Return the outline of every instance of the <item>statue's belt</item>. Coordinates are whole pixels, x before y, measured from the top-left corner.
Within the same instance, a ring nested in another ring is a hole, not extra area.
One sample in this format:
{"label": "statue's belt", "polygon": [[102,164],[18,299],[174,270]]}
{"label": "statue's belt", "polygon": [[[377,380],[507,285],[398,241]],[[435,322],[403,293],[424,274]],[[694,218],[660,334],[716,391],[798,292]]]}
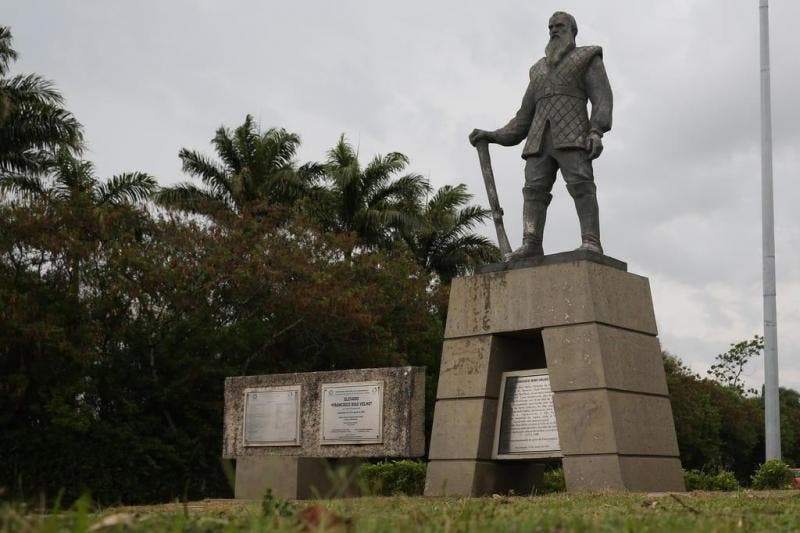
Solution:
{"label": "statue's belt", "polygon": [[536,101],[555,96],[568,96],[586,101],[588,97],[584,91],[578,88],[560,87],[555,87],[547,86],[537,90],[536,89],[535,95]]}

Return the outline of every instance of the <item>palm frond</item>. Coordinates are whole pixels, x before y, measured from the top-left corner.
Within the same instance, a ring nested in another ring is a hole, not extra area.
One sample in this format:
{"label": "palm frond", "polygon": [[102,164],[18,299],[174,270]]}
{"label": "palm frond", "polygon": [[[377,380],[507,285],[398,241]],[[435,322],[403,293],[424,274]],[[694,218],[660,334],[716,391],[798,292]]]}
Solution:
{"label": "palm frond", "polygon": [[230,173],[237,173],[241,171],[244,164],[237,149],[230,131],[226,127],[222,126],[216,130],[214,138],[210,141],[214,147],[217,154]]}
{"label": "palm frond", "polygon": [[255,158],[259,139],[256,125],[252,116],[248,114],[245,119],[245,122],[234,130],[233,139],[240,157],[244,165],[246,165]]}
{"label": "palm frond", "polygon": [[479,259],[494,260],[499,259],[499,250],[493,242],[485,236],[474,234],[467,234],[459,237],[448,242],[442,249],[443,253],[450,254],[460,250],[467,256]]}
{"label": "palm frond", "polygon": [[377,155],[373,159],[367,166],[364,172],[366,176],[377,175],[391,175],[401,171],[409,164],[409,159],[404,154],[397,152],[392,152],[384,156]]}
{"label": "palm frond", "polygon": [[451,241],[447,243],[428,257],[428,269],[436,274],[443,283],[449,283],[456,275],[469,273],[476,267],[486,263],[500,260],[500,253],[498,248],[485,237],[477,235],[470,234]]}
{"label": "palm frond", "polygon": [[453,225],[463,231],[469,230],[482,223],[491,217],[491,210],[484,208],[481,206],[468,206],[458,211]]}
{"label": "palm frond", "polygon": [[462,183],[456,186],[447,185],[440,187],[427,203],[426,212],[432,215],[438,213],[451,212],[469,201],[473,196],[466,191],[466,185]]}
{"label": "palm frond", "polygon": [[318,183],[325,175],[325,165],[317,162],[307,162],[299,167],[296,172],[300,179],[306,184],[310,185]]}
{"label": "palm frond", "polygon": [[64,100],[62,95],[57,90],[53,82],[44,78],[37,74],[30,74],[26,75],[18,75],[8,79],[4,79],[0,80],[0,93],[4,94],[9,98],[17,105],[35,105],[58,106],[62,104]]}
{"label": "palm frond", "polygon": [[368,199],[368,205],[375,206],[387,201],[393,201],[397,203],[402,203],[407,208],[415,208],[419,206],[423,197],[430,189],[430,185],[427,178],[419,174],[408,174],[373,192]]}
{"label": "palm frond", "polygon": [[24,198],[29,198],[46,195],[46,190],[43,182],[40,177],[21,174],[7,174],[0,176],[0,191],[4,193],[11,193]]}
{"label": "palm frond", "polygon": [[82,195],[92,195],[97,184],[97,180],[94,175],[94,165],[89,161],[76,158],[66,150],[60,150],[51,168],[54,178],[50,193],[55,199],[64,200]]}
{"label": "palm frond", "polygon": [[5,26],[0,26],[0,76],[5,75],[8,71],[11,62],[16,61],[18,56],[12,45],[13,38],[9,27]]}
{"label": "palm frond", "polygon": [[264,150],[264,155],[266,160],[272,168],[278,169],[287,168],[293,166],[294,158],[301,142],[299,135],[289,132],[282,128],[272,128],[262,135],[260,143],[260,148]]}
{"label": "palm frond", "polygon": [[221,198],[211,191],[197,187],[190,183],[181,183],[176,185],[160,189],[152,197],[157,204],[165,208],[213,216],[222,211],[233,211],[232,201]]}
{"label": "palm frond", "polygon": [[52,154],[45,151],[33,149],[24,149],[20,150],[7,145],[0,145],[0,173],[36,175],[43,173],[52,159]]}
{"label": "palm frond", "polygon": [[55,107],[42,105],[14,105],[0,127],[0,144],[2,151],[15,152],[31,149],[54,151],[60,147],[66,146],[76,153],[80,153],[83,136],[82,127],[72,114],[66,110]]}
{"label": "palm frond", "polygon": [[357,155],[351,144],[347,142],[345,134],[341,134],[336,144],[327,153],[327,163],[330,168],[358,167],[358,160]]}
{"label": "palm frond", "polygon": [[217,194],[222,195],[233,195],[231,180],[229,176],[226,172],[219,164],[206,156],[198,152],[182,148],[179,152],[179,158],[181,159],[183,171],[199,179]]}
{"label": "palm frond", "polygon": [[371,225],[376,228],[369,230],[365,233],[381,233],[387,230],[392,229],[400,230],[412,228],[416,223],[418,219],[414,214],[402,210],[387,208],[389,209],[367,209],[362,212],[361,221],[369,221]]}
{"label": "palm frond", "polygon": [[148,174],[140,172],[131,172],[113,176],[107,182],[97,185],[95,189],[95,197],[97,202],[101,204],[139,203],[145,201],[150,198],[157,189],[157,180]]}
{"label": "palm frond", "polygon": [[289,205],[305,194],[308,189],[308,184],[292,169],[285,169],[271,173],[268,180],[261,183],[257,191],[258,195],[264,198],[271,203],[277,203]]}
{"label": "palm frond", "polygon": [[458,243],[468,243],[473,242],[472,239],[477,239],[481,242],[485,241],[490,242],[484,237],[473,234],[469,232],[474,226],[488,218],[490,216],[490,212],[478,206],[469,206],[457,212],[447,226],[440,228],[440,234],[437,240],[437,246],[444,250],[448,250],[458,246]]}
{"label": "palm frond", "polygon": [[393,152],[384,156],[376,155],[364,170],[362,179],[365,196],[371,197],[378,191],[384,188],[394,174],[403,170],[408,163],[408,158],[404,155],[398,152]]}

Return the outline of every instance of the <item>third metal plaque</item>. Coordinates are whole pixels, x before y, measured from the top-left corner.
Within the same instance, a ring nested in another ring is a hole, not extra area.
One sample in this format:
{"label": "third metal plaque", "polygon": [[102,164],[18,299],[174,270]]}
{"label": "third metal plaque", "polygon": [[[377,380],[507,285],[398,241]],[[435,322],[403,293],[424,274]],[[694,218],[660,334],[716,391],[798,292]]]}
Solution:
{"label": "third metal plaque", "polygon": [[561,456],[551,389],[546,368],[502,373],[501,393],[494,442],[493,457],[502,459],[521,458],[541,458]]}

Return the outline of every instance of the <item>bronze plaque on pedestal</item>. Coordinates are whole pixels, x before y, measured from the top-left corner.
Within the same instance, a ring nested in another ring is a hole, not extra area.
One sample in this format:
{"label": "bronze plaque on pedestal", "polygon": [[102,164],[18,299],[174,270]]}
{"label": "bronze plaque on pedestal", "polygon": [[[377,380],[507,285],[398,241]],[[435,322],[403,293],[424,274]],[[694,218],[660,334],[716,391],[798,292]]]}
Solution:
{"label": "bronze plaque on pedestal", "polygon": [[499,459],[560,458],[561,454],[549,376],[545,368],[502,373],[502,378],[492,458]]}

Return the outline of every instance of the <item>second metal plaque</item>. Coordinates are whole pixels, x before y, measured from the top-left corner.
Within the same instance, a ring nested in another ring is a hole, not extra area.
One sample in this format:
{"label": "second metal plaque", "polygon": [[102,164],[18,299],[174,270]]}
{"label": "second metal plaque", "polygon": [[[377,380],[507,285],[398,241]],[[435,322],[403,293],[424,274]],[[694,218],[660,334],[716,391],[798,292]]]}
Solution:
{"label": "second metal plaque", "polygon": [[493,449],[493,459],[550,458],[561,457],[552,392],[550,387],[549,376],[546,369],[534,369],[503,373]]}
{"label": "second metal plaque", "polygon": [[246,388],[244,392],[243,440],[244,446],[293,446],[300,445],[300,403],[301,385],[289,386]]}
{"label": "second metal plaque", "polygon": [[383,393],[384,382],[380,381],[366,382],[321,384],[321,445],[346,444],[363,444],[382,443]]}

